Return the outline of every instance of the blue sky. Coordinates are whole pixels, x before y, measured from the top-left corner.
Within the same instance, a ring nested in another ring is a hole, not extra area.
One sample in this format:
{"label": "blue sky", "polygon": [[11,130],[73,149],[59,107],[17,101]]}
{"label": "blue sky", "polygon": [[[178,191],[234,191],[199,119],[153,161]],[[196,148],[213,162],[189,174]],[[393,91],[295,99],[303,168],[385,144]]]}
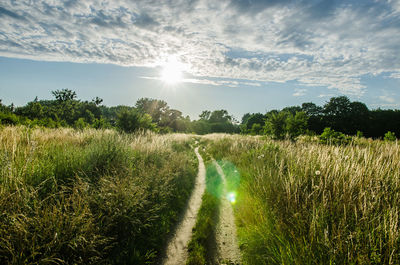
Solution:
{"label": "blue sky", "polygon": [[[51,90],[66,88],[75,90],[80,98],[89,100],[95,96],[103,97],[105,105],[134,104],[139,97],[149,97],[166,100],[170,106],[195,119],[202,110],[226,109],[238,119],[246,112],[260,112],[310,101],[321,105],[333,96],[346,95],[352,99],[364,102],[371,108],[398,108],[400,101],[400,0],[364,1],[282,1],[212,0],[128,1],[103,1],[99,0],[83,1],[11,1],[1,0],[0,5],[0,98],[7,104],[23,105],[37,96],[41,99],[51,98]],[[170,85],[162,77],[163,70],[171,67],[171,57],[179,63],[179,70],[183,75],[179,82]]]}

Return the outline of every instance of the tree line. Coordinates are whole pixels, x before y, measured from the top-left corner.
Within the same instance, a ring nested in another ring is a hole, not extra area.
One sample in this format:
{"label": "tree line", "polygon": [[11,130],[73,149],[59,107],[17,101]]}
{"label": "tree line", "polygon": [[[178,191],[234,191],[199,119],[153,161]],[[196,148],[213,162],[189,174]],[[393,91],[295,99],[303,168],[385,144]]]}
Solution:
{"label": "tree line", "polygon": [[265,113],[246,113],[239,122],[225,110],[203,111],[199,116],[199,120],[191,120],[188,116],[184,116],[181,111],[170,108],[165,101],[148,98],[141,98],[132,106],[126,106],[122,105],[109,107],[102,104],[103,100],[97,96],[90,101],[78,100],[76,92],[69,89],[52,90],[53,100],[40,100],[36,97],[33,101],[28,102],[25,106],[16,107],[12,104],[7,106],[0,102],[0,123],[4,124],[52,127],[73,127],[79,129],[90,127],[98,129],[103,128],[114,128],[129,133],[139,130],[150,130],[161,133],[178,132],[204,134],[217,132],[226,133],[238,133],[256,135],[270,135],[276,139],[294,138],[302,134],[322,134],[326,128],[348,135],[354,135],[377,138],[382,137],[389,131],[394,135],[400,135],[400,110],[384,110],[380,109],[370,110],[364,103],[356,101],[352,102],[345,96],[333,97],[321,107],[311,102],[296,106],[287,107],[280,110],[272,110]]}
{"label": "tree line", "polygon": [[235,124],[233,117],[225,110],[203,111],[198,120],[190,120],[189,116],[183,116],[182,112],[178,110],[170,108],[166,102],[162,100],[147,98],[141,98],[132,106],[127,106],[121,105],[109,107],[102,104],[103,100],[97,96],[90,101],[83,101],[78,99],[76,92],[69,89],[56,90],[51,92],[54,98],[50,100],[40,100],[36,97],[33,101],[28,102],[25,106],[16,107],[12,104],[8,106],[2,104],[0,99],[0,124],[16,125],[20,124],[28,126],[40,126],[53,128],[62,127],[70,127],[81,129],[90,127],[98,129],[105,128],[114,128],[129,133],[139,130],[149,130],[162,133],[177,132],[204,134],[215,132],[236,133],[240,132],[238,124]]}
{"label": "tree line", "polygon": [[254,135],[267,134],[279,139],[287,137],[293,138],[301,134],[321,134],[328,128],[333,131],[340,132],[347,135],[360,136],[375,138],[380,138],[389,132],[393,135],[400,135],[400,110],[383,110],[379,108],[374,110],[369,110],[364,103],[356,101],[352,102],[345,96],[333,97],[327,102],[323,106],[319,106],[311,102],[304,103],[300,106],[292,106],[284,108],[281,110],[271,110],[264,114],[260,113],[248,113],[243,116],[240,127],[241,133]]}

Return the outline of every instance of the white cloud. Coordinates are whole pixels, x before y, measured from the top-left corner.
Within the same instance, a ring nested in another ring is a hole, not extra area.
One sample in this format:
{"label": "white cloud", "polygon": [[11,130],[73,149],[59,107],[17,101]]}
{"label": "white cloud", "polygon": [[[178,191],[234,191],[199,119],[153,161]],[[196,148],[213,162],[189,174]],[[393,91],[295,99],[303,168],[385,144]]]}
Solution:
{"label": "white cloud", "polygon": [[[238,87],[239,85],[252,86],[261,86],[261,84],[256,82],[246,82],[230,80],[220,80],[222,79],[216,80],[212,80],[204,78],[200,79],[194,78],[184,78],[179,82],[186,83],[201,84],[206,85],[221,86],[234,87]],[[163,81],[161,77],[147,76],[142,76],[139,78],[148,79]]]}
{"label": "white cloud", "polygon": [[[187,72],[195,76],[193,82],[233,86],[258,84],[262,82],[283,82],[294,80],[303,85],[328,87],[341,93],[360,96],[366,89],[365,84],[361,83],[361,76],[368,74],[376,75],[387,71],[391,78],[398,78],[400,74],[400,5],[398,0],[353,2],[327,1],[285,1],[191,0],[156,1],[152,0],[131,1],[127,0],[105,1],[98,0],[82,1],[71,0],[64,2],[43,0],[39,1],[3,1],[0,5],[0,55],[5,56],[40,60],[111,63],[128,66],[157,66],[170,55],[175,55],[188,66]],[[250,80],[237,83],[225,79],[235,79]]]}
{"label": "white cloud", "polygon": [[396,100],[392,97],[387,95],[382,95],[384,96],[379,96],[379,99],[385,102],[390,103],[394,103],[395,101]]}
{"label": "white cloud", "polygon": [[397,73],[390,73],[392,74],[388,77],[396,79],[400,79],[400,72],[395,72]]}
{"label": "white cloud", "polygon": [[294,91],[293,96],[297,97],[306,95],[307,90],[305,89],[295,89],[295,93]]}

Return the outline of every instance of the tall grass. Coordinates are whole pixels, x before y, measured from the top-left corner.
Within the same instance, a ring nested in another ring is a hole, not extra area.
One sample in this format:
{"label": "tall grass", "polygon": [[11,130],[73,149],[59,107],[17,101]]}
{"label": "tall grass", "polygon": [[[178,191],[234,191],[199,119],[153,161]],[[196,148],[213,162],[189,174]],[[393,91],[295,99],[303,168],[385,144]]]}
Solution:
{"label": "tall grass", "polygon": [[238,228],[238,234],[245,264],[400,264],[400,231],[399,227],[400,193],[400,146],[396,143],[360,139],[347,146],[323,145],[313,141],[305,142],[275,141],[246,136],[211,135],[206,137],[209,142],[207,149],[218,159],[224,158],[236,165],[241,175],[241,179],[235,211]]}
{"label": "tall grass", "polygon": [[190,145],[193,139],[189,136],[181,135],[160,136],[146,133],[134,135],[119,134],[110,130],[101,131],[89,130],[78,131],[70,129],[31,129],[24,127],[2,127],[0,133],[0,264],[64,263],[73,264],[140,264],[156,262],[167,235],[176,221],[180,211],[184,208],[194,183],[197,165],[197,161]]}

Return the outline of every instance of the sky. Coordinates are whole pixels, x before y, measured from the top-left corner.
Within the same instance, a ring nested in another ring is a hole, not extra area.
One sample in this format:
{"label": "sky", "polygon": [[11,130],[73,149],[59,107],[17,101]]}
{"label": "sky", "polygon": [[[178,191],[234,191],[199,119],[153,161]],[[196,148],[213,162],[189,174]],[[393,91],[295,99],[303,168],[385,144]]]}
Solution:
{"label": "sky", "polygon": [[311,101],[321,106],[333,96],[346,95],[352,100],[366,103],[369,108],[400,108],[400,0],[326,1],[306,0],[185,0],[112,0],[63,1],[47,0],[0,0],[0,99],[6,104],[23,105],[35,98],[49,99],[53,90],[67,88],[76,91],[80,99],[89,100],[97,96],[103,98],[105,105],[133,105],[141,96],[165,100],[169,105],[194,119],[204,110],[226,109],[238,119],[246,112],[263,112]]}

